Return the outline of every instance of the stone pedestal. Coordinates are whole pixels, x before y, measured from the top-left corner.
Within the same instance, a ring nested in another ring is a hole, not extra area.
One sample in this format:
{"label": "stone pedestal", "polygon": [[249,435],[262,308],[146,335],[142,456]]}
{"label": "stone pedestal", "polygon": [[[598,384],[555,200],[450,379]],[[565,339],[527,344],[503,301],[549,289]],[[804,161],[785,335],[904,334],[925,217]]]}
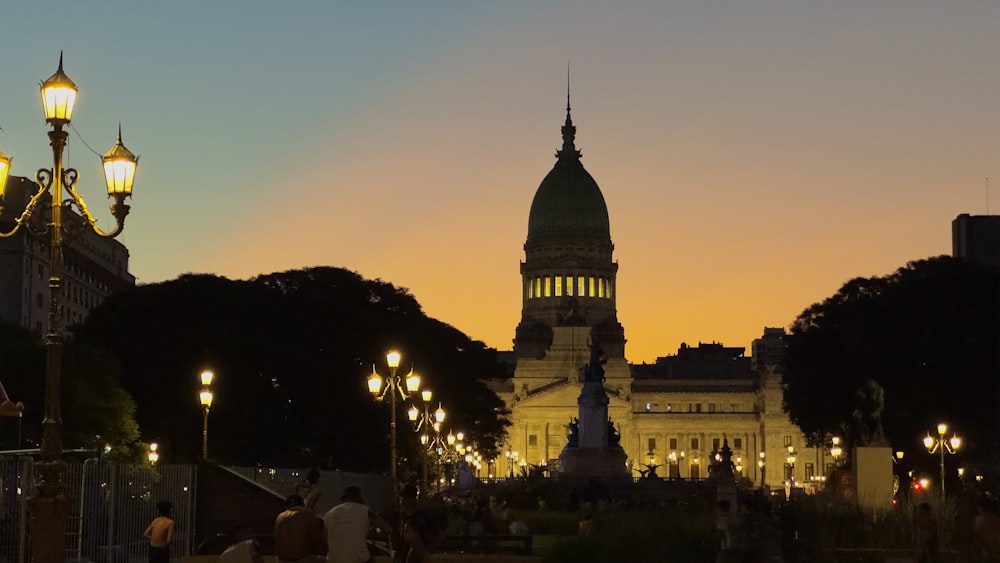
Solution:
{"label": "stone pedestal", "polygon": [[887,510],[892,506],[893,490],[892,448],[886,447],[867,446],[854,448],[852,458],[854,483],[858,504],[865,508],[879,510]]}
{"label": "stone pedestal", "polygon": [[627,456],[616,440],[612,441],[609,436],[611,424],[608,414],[609,399],[601,378],[585,381],[578,400],[578,435],[575,443],[572,442],[565,447],[560,455],[559,477],[572,478],[599,478],[603,480],[619,479],[629,477],[628,469],[625,464]]}
{"label": "stone pedestal", "polygon": [[622,448],[617,447],[591,448],[577,448],[565,447],[560,456],[560,465],[559,476],[574,478],[597,478],[604,482],[608,482],[629,477],[626,465],[627,456]]}

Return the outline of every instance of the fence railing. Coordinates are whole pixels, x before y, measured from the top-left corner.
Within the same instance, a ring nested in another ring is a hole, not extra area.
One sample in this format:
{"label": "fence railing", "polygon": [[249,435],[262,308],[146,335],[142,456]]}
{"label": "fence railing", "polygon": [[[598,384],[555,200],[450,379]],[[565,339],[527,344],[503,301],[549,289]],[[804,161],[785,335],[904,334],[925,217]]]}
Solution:
{"label": "fence railing", "polygon": [[[196,469],[193,465],[170,465],[156,466],[119,464],[86,455],[93,452],[67,452],[67,470],[63,477],[67,496],[70,500],[66,534],[66,559],[71,560],[88,560],[97,563],[125,563],[146,557],[147,549],[143,533],[149,522],[157,515],[156,504],[158,500],[168,500],[173,504],[172,516],[175,521],[175,535],[171,550],[172,557],[191,554],[194,523]],[[34,491],[35,481],[33,456],[21,452],[14,454],[0,454],[0,561],[7,563],[25,563],[30,560],[27,523],[27,500]]]}

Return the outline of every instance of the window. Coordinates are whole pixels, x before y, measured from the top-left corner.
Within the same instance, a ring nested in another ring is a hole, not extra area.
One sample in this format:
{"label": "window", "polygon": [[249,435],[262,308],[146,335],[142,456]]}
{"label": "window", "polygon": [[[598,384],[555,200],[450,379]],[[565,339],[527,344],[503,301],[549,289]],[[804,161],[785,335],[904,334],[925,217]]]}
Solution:
{"label": "window", "polygon": [[784,436],[783,440],[783,444],[786,448],[792,445],[792,437],[790,436]]}
{"label": "window", "polygon": [[613,293],[612,288],[613,288],[613,284],[610,279],[608,282],[607,293],[607,298],[610,299],[613,297]]}
{"label": "window", "polygon": [[566,296],[574,296],[574,280],[573,276],[566,277]]}
{"label": "window", "polygon": [[703,404],[699,403],[695,405],[695,412],[699,412],[698,413],[702,412],[702,405]]}
{"label": "window", "polygon": [[534,293],[535,297],[541,297],[541,278],[535,278],[535,289]]}
{"label": "window", "polygon": [[550,297],[551,295],[551,278],[547,276],[544,279],[544,297]]}
{"label": "window", "polygon": [[598,279],[597,291],[597,295],[600,299],[604,297],[604,280],[602,279]]}
{"label": "window", "polygon": [[693,403],[689,403],[689,408],[688,412],[695,412],[694,408],[694,404]]}
{"label": "window", "polygon": [[36,302],[38,308],[42,307],[43,302],[43,298],[42,293],[38,293],[37,295]]}
{"label": "window", "polygon": [[669,447],[672,451],[677,449],[677,438],[670,438],[669,441]]}
{"label": "window", "polygon": [[595,297],[596,295],[595,284],[595,278],[593,277],[589,277],[589,285],[588,296],[591,297]]}
{"label": "window", "polygon": [[557,276],[555,279],[555,297],[561,297],[563,292],[563,280],[562,276]]}
{"label": "window", "polygon": [[731,412],[738,412],[736,403],[731,403]]}
{"label": "window", "polygon": [[582,276],[577,276],[577,296],[586,296],[586,289],[585,280],[586,278]]}
{"label": "window", "polygon": [[537,435],[529,435],[528,438],[528,445],[531,446],[537,446]]}
{"label": "window", "polygon": [[712,447],[713,451],[717,451],[720,450],[721,445],[720,443],[720,439],[718,438],[713,438],[712,441]]}
{"label": "window", "polygon": [[697,438],[691,438],[691,450],[697,451],[699,448],[699,439]]}
{"label": "window", "polygon": [[534,297],[533,290],[533,286],[530,280],[527,280],[525,286],[526,284],[526,296],[529,300],[530,299]]}
{"label": "window", "polygon": [[712,413],[716,412],[716,404],[712,403],[711,402],[708,406],[709,408],[709,412]]}
{"label": "window", "polygon": [[734,449],[738,450],[742,450],[742,438],[734,438],[733,443],[733,445]]}
{"label": "window", "polygon": [[648,451],[652,452],[656,450],[656,438],[648,438]]}
{"label": "window", "polygon": [[805,474],[804,476],[805,480],[809,481],[813,478],[815,474],[814,465],[813,463],[806,463],[804,467]]}

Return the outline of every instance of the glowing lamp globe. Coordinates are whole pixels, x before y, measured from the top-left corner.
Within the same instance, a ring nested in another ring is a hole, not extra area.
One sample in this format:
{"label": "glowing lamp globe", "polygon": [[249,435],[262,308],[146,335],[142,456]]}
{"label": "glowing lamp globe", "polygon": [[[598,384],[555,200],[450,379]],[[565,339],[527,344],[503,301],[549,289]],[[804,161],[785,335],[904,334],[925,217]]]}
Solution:
{"label": "glowing lamp globe", "polygon": [[11,159],[5,155],[1,150],[0,152],[0,200],[2,200],[4,193],[11,162]]}
{"label": "glowing lamp globe", "polygon": [[131,196],[138,161],[138,157],[126,148],[122,142],[120,124],[119,126],[118,136],[115,144],[102,158],[107,188],[109,197],[118,197],[122,198]]}
{"label": "glowing lamp globe", "polygon": [[58,70],[41,84],[41,94],[46,121],[52,125],[61,126],[70,122],[78,91],[76,84],[63,72],[63,59],[61,53]]}
{"label": "glowing lamp globe", "polygon": [[411,367],[410,373],[406,376],[406,388],[408,393],[414,393],[418,391],[420,386],[420,379],[419,375],[415,374]]}

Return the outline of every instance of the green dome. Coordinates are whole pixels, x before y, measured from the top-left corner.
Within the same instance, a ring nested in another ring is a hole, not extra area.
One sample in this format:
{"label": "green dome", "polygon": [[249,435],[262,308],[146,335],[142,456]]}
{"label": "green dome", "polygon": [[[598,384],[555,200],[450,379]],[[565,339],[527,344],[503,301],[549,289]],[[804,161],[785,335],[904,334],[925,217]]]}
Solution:
{"label": "green dome", "polygon": [[595,180],[584,168],[580,160],[581,155],[574,145],[575,130],[567,108],[566,124],[562,128],[564,146],[557,154],[558,159],[554,167],[542,181],[535,195],[530,209],[526,247],[569,244],[594,244],[611,246],[608,210],[602,194]]}

